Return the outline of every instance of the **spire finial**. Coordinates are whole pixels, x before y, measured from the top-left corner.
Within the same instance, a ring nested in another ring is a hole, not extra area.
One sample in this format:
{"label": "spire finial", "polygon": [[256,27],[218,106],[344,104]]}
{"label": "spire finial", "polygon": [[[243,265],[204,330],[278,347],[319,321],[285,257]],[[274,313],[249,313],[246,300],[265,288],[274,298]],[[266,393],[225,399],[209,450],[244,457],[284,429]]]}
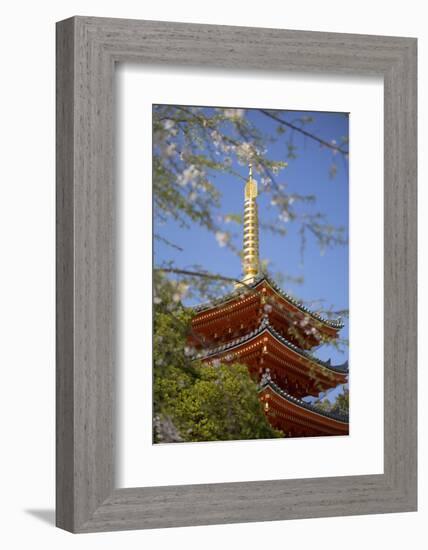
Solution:
{"label": "spire finial", "polygon": [[259,236],[257,204],[256,200],[258,195],[257,186],[257,182],[253,177],[252,164],[250,161],[249,166],[249,174],[244,193],[245,198],[244,205],[244,224],[243,263],[243,282],[249,284],[253,282],[260,273],[259,250]]}

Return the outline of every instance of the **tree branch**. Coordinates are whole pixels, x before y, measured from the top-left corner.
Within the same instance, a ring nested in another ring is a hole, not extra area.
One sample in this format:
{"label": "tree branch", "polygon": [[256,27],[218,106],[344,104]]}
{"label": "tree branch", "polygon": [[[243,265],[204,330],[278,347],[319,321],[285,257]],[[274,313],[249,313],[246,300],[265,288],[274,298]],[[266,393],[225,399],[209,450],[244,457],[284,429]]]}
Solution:
{"label": "tree branch", "polygon": [[223,276],[218,274],[211,274],[204,272],[200,272],[180,269],[174,268],[155,268],[154,271],[166,273],[170,273],[182,275],[193,276],[198,277],[215,280],[220,280],[228,282],[240,283],[241,284],[248,287],[249,286],[238,279],[230,277]]}
{"label": "tree branch", "polygon": [[261,113],[270,118],[283,125],[288,127],[321,144],[322,145],[340,153],[343,155],[348,155],[349,151],[344,149],[325,140],[291,123],[273,114],[269,110],[260,109]]}

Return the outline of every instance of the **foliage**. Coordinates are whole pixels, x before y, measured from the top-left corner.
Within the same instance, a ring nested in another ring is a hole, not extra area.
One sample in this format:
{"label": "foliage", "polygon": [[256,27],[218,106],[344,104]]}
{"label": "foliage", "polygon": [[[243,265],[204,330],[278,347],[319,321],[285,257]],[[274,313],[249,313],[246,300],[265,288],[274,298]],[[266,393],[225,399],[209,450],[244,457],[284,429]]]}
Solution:
{"label": "foliage", "polygon": [[158,275],[157,287],[158,291],[155,297],[154,332],[154,358],[153,397],[154,418],[153,437],[155,442],[204,441],[267,438],[279,437],[283,434],[271,428],[262,410],[258,397],[256,384],[250,377],[246,366],[235,364],[209,366],[191,359],[191,351],[186,344],[191,318],[191,312],[183,307],[179,298],[180,282],[169,281],[164,277]]}
{"label": "foliage", "polygon": [[345,390],[343,394],[339,394],[336,399],[336,400],[333,404],[331,410],[331,412],[346,415],[350,414],[349,413],[349,390]]}
{"label": "foliage", "polygon": [[280,434],[270,427],[262,410],[257,394],[256,384],[251,380],[246,366],[237,364],[220,365],[214,366],[200,366],[199,375],[192,386],[185,388],[181,394],[175,410],[177,422],[181,432],[185,434],[192,441],[235,440],[276,437]]}
{"label": "foliage", "polygon": [[345,388],[344,393],[338,394],[334,402],[332,403],[327,398],[317,404],[318,408],[323,411],[346,416],[349,414],[349,390]]}

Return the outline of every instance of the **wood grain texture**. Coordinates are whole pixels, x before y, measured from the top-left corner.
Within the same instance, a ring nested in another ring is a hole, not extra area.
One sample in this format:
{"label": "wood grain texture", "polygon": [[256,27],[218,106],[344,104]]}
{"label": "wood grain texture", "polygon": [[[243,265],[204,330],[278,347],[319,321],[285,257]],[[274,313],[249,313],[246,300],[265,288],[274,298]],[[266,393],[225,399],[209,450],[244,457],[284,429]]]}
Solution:
{"label": "wood grain texture", "polygon": [[73,205],[74,201],[73,168],[74,156],[74,23],[59,25],[56,40],[57,71],[56,78],[57,107],[56,112],[56,289],[56,466],[56,525],[72,531],[74,524],[74,459],[73,455],[74,443],[73,429],[74,415],[74,351],[73,347],[74,321],[73,307],[74,285],[73,275],[74,257],[73,231],[74,221]]}
{"label": "wood grain texture", "polygon": [[[295,518],[409,511],[417,509],[416,331],[416,39],[128,20],[76,17],[57,24],[57,525],[72,532],[82,532],[289,519]],[[385,464],[383,475],[124,489],[114,488],[115,429],[114,412],[115,323],[115,207],[113,101],[115,62],[192,66],[223,70],[325,72],[383,76],[385,93],[385,305],[384,324],[385,342],[384,389],[385,416],[384,435]]]}

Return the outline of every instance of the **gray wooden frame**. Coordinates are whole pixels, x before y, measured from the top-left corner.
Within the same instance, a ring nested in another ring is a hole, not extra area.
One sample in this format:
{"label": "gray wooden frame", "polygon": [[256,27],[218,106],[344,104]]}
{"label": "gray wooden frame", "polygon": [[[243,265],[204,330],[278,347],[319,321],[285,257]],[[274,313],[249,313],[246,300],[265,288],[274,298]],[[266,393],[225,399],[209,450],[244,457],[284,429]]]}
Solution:
{"label": "gray wooden frame", "polygon": [[[412,511],[417,508],[416,300],[416,39],[410,38],[340,34],[98,18],[76,17],[57,23],[57,503],[57,526],[73,532],[84,532],[272,520],[326,516]],[[114,413],[115,317],[115,217],[113,97],[115,62],[199,66],[260,71],[300,71],[384,76],[385,197],[384,216],[385,225],[384,398],[384,474],[375,475],[184,486],[116,489],[114,485],[115,431]]]}

